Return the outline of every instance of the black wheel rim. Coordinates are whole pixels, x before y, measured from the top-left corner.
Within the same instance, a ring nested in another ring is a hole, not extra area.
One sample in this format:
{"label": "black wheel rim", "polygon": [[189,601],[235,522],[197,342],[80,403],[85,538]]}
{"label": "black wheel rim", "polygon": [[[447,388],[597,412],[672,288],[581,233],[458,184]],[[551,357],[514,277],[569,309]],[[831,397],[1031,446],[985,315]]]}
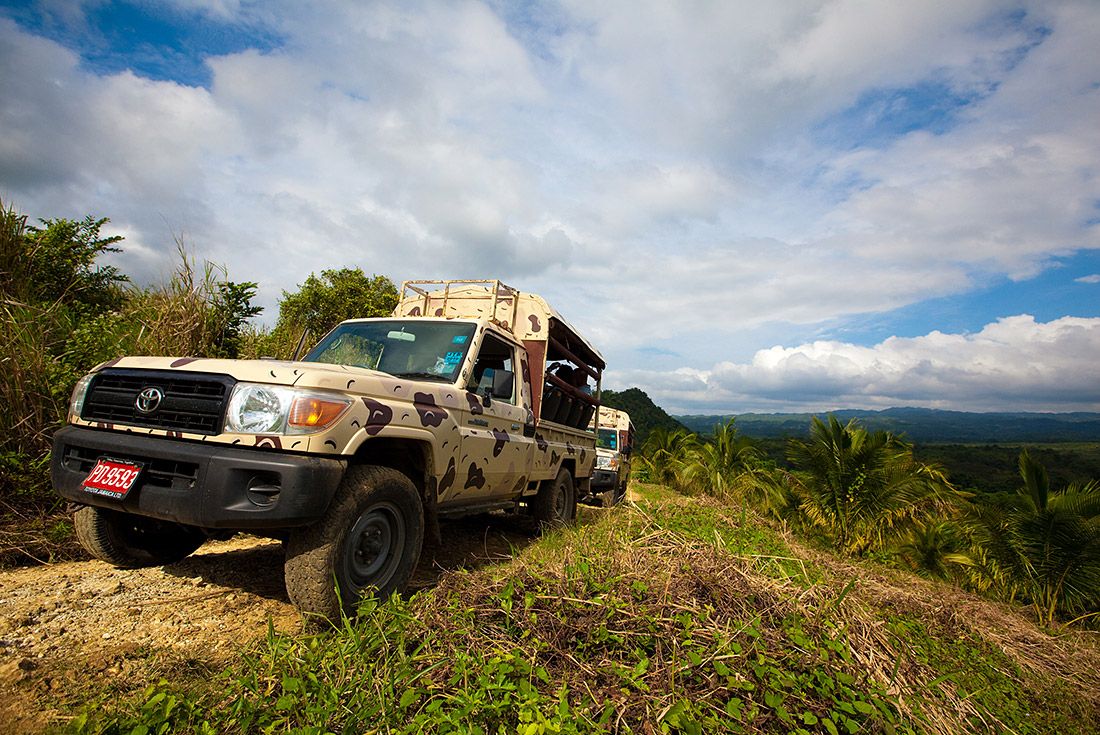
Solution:
{"label": "black wheel rim", "polygon": [[369,586],[381,588],[389,582],[401,560],[406,542],[407,531],[404,519],[397,507],[391,503],[378,503],[368,508],[356,521],[345,538],[344,547],[344,565],[347,577],[356,591]]}
{"label": "black wheel rim", "polygon": [[562,520],[568,520],[568,489],[565,483],[560,483],[557,488],[557,492],[555,498],[554,508],[555,518]]}

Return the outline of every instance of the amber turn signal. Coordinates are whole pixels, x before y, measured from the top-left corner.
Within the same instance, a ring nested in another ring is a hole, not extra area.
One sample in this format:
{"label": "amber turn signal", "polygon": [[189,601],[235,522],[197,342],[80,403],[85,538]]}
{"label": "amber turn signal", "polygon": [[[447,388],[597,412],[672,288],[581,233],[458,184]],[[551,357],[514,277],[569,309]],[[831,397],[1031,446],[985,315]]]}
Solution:
{"label": "amber turn signal", "polygon": [[326,426],[336,420],[348,407],[348,402],[327,400],[313,396],[297,397],[293,402],[288,419],[288,425],[296,427],[320,428]]}

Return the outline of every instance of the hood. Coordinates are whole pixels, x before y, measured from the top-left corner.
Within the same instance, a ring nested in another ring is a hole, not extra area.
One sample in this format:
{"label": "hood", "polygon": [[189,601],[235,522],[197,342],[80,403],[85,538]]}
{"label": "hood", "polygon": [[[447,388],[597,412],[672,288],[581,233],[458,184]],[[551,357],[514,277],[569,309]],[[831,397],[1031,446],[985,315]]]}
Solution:
{"label": "hood", "polygon": [[313,362],[271,360],[236,360],[230,359],[159,357],[125,357],[106,362],[96,367],[94,371],[111,368],[154,370],[172,370],[227,375],[242,381],[304,387],[329,387],[345,379],[374,378],[392,378],[388,374],[364,368]]}

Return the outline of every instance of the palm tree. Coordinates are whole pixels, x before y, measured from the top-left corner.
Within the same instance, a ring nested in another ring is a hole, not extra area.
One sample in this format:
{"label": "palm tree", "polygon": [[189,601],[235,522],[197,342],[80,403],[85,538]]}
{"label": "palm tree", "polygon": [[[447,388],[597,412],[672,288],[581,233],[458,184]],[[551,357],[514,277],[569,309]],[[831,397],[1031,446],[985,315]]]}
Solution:
{"label": "palm tree", "polygon": [[814,416],[810,441],[791,440],[788,445],[788,458],[798,471],[790,476],[792,491],[805,521],[831,535],[837,548],[861,554],[872,548],[878,548],[911,528],[915,522],[947,506],[956,492],[939,467],[920,463],[914,459],[911,445],[887,431],[869,432],[860,427],[854,419],[844,426],[831,414],[827,423]]}
{"label": "palm tree", "polygon": [[658,428],[653,430],[642,445],[639,459],[644,467],[648,470],[650,479],[654,482],[674,487],[680,487],[680,474],[686,456],[697,443],[696,436],[685,429],[668,430],[664,428]]}
{"label": "palm tree", "polygon": [[740,434],[734,425],[734,420],[730,419],[727,423],[715,426],[713,437],[708,442],[696,445],[689,453],[681,469],[681,477],[685,486],[719,498],[728,499],[740,477],[754,466],[762,456],[749,437]]}
{"label": "palm tree", "polygon": [[1024,449],[1018,458],[1022,484],[1007,508],[977,507],[973,514],[973,531],[977,555],[986,561],[987,573],[1010,599],[1021,593],[1031,602],[1041,623],[1050,625],[1059,612],[1075,612],[1095,608],[1100,600],[1100,482],[1074,483],[1058,491],[1051,491],[1047,470]]}
{"label": "palm tree", "polygon": [[905,564],[918,575],[936,579],[950,579],[960,567],[973,567],[975,562],[966,553],[966,540],[956,522],[940,520],[918,524],[902,539],[897,548],[897,553]]}

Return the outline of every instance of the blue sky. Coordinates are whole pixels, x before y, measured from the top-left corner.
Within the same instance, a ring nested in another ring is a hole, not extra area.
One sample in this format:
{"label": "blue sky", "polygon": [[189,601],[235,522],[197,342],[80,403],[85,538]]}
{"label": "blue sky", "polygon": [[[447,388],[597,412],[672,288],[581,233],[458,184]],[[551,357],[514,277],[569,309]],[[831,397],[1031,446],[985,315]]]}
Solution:
{"label": "blue sky", "polygon": [[109,75],[129,71],[151,80],[176,82],[187,85],[209,87],[212,75],[205,64],[206,57],[226,55],[252,49],[270,51],[279,45],[280,39],[266,33],[262,27],[215,16],[194,6],[154,2],[137,2],[41,3],[4,0],[0,5],[8,17],[14,19],[29,32],[46,37],[78,53],[83,67],[96,75]]}
{"label": "blue sky", "polygon": [[394,278],[496,277],[550,298],[605,351],[610,387],[640,386],[671,411],[682,413],[918,405],[977,410],[1100,410],[1100,138],[1094,130],[1100,115],[1100,9],[1093,1],[862,3],[851,0],[792,0],[777,3],[387,2],[0,0],[0,199],[35,217],[107,216],[126,243],[117,265],[148,284],[171,270],[178,236],[199,256],[224,265],[235,280],[258,280],[269,320],[280,294],[323,268],[356,266]]}

